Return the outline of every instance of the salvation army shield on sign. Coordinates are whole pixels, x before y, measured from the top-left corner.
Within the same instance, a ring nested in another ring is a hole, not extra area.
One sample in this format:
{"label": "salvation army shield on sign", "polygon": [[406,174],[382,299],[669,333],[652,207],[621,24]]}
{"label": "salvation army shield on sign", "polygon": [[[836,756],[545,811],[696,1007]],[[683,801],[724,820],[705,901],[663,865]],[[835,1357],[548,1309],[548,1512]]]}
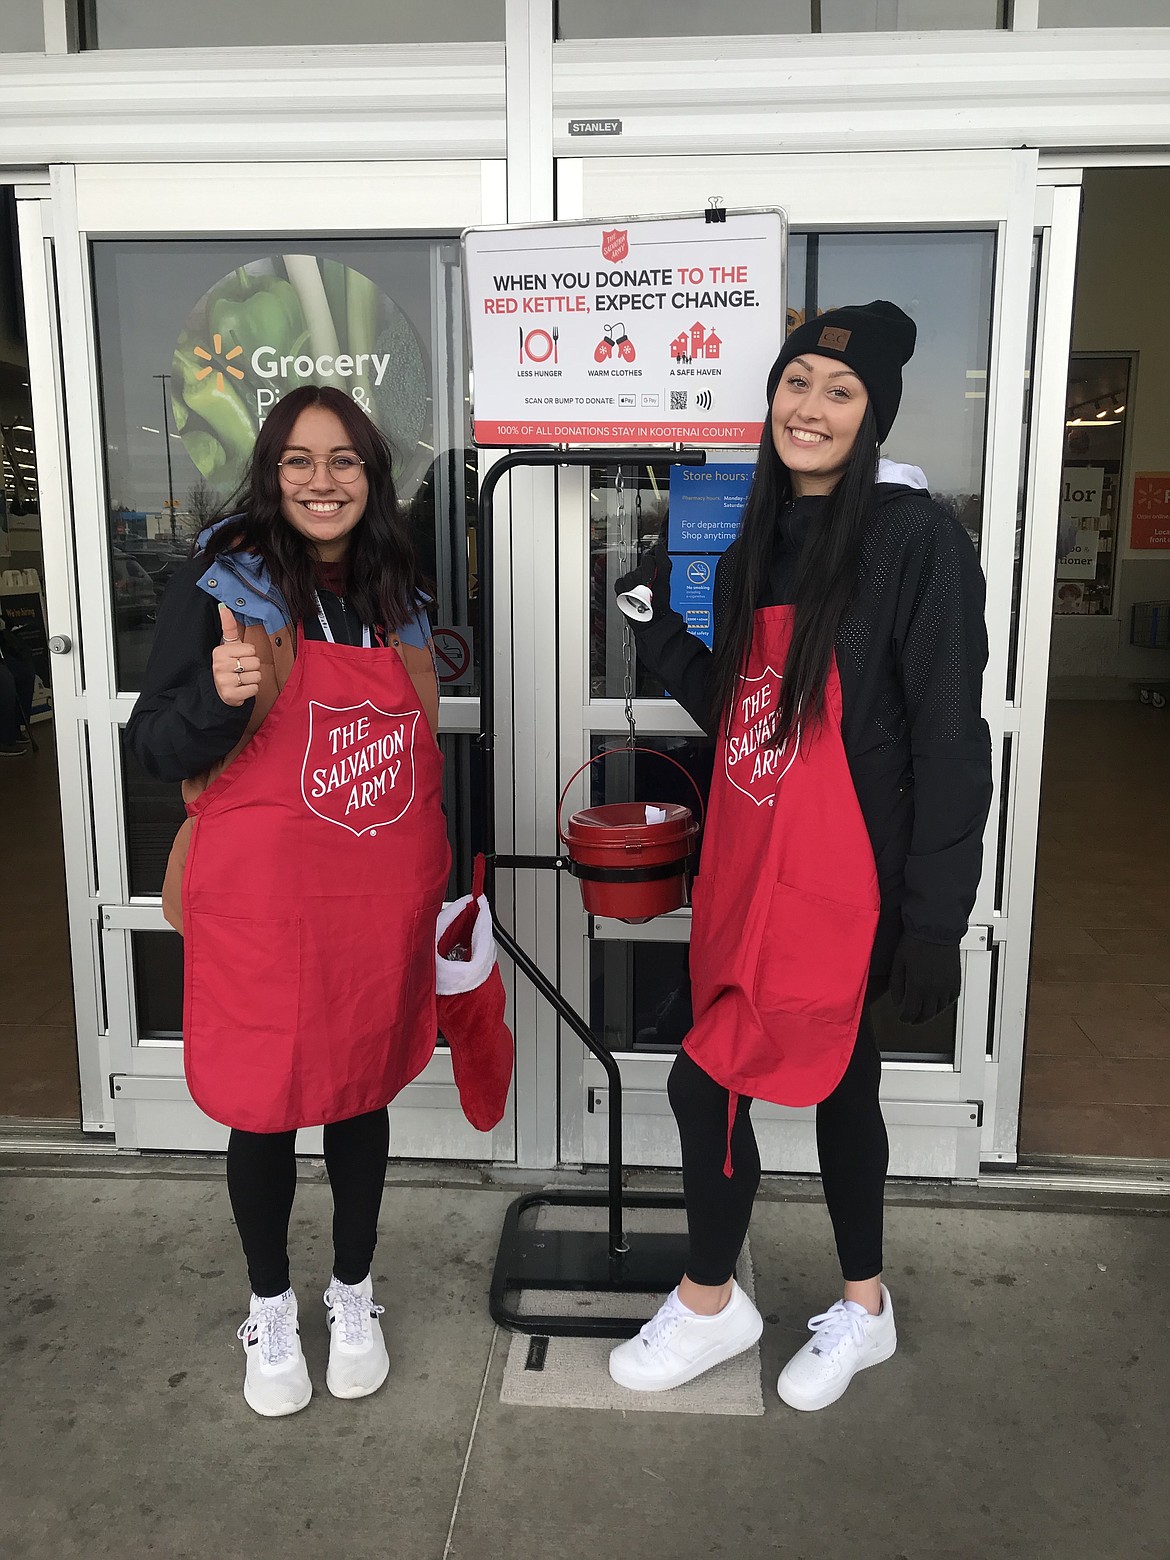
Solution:
{"label": "salvation army shield on sign", "polygon": [[725,749],[725,768],[729,782],[758,806],[774,805],[777,786],[794,763],[800,744],[800,727],[786,746],[778,749],[774,744],[782,674],[769,665],[759,675],[741,678],[737,691],[733,729]]}
{"label": "salvation army shield on sign", "polygon": [[624,260],[628,257],[629,252],[628,229],[615,229],[603,231],[601,248],[603,256],[609,263],[614,264]]}
{"label": "salvation army shield on sign", "polygon": [[415,794],[415,735],[421,712],[386,713],[369,702],[342,708],[309,701],[309,727],[302,773],[302,794],[307,807],[320,818],[361,836],[398,822],[409,809]]}

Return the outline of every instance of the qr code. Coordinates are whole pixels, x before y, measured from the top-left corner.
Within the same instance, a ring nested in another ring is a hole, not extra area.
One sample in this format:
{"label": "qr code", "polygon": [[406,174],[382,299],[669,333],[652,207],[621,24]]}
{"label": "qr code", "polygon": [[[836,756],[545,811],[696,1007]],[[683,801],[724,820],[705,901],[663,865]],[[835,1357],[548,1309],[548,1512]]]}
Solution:
{"label": "qr code", "polygon": [[684,390],[672,390],[670,393],[670,409],[673,411],[682,411],[687,409],[688,393]]}

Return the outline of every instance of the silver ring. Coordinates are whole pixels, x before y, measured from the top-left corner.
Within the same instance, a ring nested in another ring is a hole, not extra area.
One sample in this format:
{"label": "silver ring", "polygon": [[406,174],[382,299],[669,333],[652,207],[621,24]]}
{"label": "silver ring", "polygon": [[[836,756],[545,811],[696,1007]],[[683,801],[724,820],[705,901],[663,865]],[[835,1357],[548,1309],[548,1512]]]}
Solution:
{"label": "silver ring", "polygon": [[238,658],[234,670],[238,676],[243,670],[242,663]]}
{"label": "silver ring", "polygon": [[242,668],[238,667],[236,669],[236,674],[239,681],[240,685],[242,685]]}

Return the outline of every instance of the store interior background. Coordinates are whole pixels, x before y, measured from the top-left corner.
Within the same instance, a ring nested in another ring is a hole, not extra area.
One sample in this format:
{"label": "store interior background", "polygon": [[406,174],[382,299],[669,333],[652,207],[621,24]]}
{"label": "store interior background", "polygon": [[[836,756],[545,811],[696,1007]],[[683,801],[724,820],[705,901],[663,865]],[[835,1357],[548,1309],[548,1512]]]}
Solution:
{"label": "store interior background", "polygon": [[[36,746],[20,756],[0,756],[0,1118],[78,1124],[79,1102],[76,1037],[69,952],[60,803],[51,701],[38,698],[43,707],[30,726]],[[21,306],[14,204],[10,190],[0,188],[0,443],[3,449],[2,518],[0,522],[0,608],[10,629],[42,672],[41,694],[48,676],[43,603],[43,561],[27,356]]]}
{"label": "store interior background", "polygon": [[[1100,529],[1109,540],[1114,571],[1111,611],[1054,615],[1040,828],[1035,924],[1020,1144],[1025,1155],[1170,1159],[1170,709],[1139,700],[1142,685],[1170,696],[1170,648],[1133,644],[1135,603],[1162,603],[1162,623],[1170,616],[1170,549],[1134,551],[1129,544],[1135,473],[1170,472],[1170,306],[1162,280],[1170,241],[1170,168],[1086,170],[1076,286],[1066,463],[1081,460],[1088,447],[1074,424],[1102,414],[1117,422],[1124,453],[1113,505]],[[1124,411],[1109,402],[1085,407],[1078,355],[1135,355]]]}

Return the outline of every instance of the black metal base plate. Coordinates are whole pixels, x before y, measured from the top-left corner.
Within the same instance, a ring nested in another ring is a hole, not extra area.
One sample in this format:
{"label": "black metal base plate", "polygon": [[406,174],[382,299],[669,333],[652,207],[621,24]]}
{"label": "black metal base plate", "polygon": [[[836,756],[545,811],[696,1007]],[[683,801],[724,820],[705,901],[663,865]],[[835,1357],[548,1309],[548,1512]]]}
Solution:
{"label": "black metal base plate", "polygon": [[[642,1327],[645,1316],[606,1317],[577,1314],[530,1315],[514,1310],[518,1290],[574,1290],[605,1293],[665,1294],[676,1285],[684,1270],[687,1254],[687,1233],[625,1233],[626,1250],[614,1255],[608,1230],[561,1230],[521,1224],[524,1213],[544,1207],[609,1208],[607,1193],[557,1191],[528,1194],[511,1203],[504,1222],[490,1293],[491,1316],[498,1324],[516,1332],[546,1336],[630,1337]],[[670,1193],[629,1194],[623,1201],[623,1208],[681,1209],[684,1205],[681,1195]]]}

